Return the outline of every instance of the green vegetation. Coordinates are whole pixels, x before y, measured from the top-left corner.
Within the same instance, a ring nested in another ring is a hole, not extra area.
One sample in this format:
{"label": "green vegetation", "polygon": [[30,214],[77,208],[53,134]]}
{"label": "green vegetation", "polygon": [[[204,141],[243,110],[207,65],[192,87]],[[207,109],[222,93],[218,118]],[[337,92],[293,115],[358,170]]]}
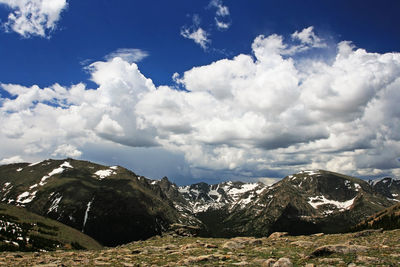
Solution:
{"label": "green vegetation", "polygon": [[31,251],[65,249],[100,249],[101,247],[96,241],[74,229],[64,225],[58,222],[29,212],[23,208],[11,206],[4,204],[0,204],[0,251]]}

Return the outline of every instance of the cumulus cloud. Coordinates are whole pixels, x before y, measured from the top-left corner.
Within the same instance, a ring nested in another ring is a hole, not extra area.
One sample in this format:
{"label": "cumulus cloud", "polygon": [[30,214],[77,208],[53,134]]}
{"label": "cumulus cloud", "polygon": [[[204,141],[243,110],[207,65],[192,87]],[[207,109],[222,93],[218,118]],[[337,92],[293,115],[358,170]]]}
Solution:
{"label": "cumulus cloud", "polygon": [[120,48],[115,51],[109,54],[105,57],[106,60],[110,60],[114,58],[119,57],[123,59],[125,61],[129,63],[136,63],[141,61],[145,58],[149,56],[149,52],[140,49],[130,48]]}
{"label": "cumulus cloud", "polygon": [[189,26],[183,26],[180,33],[182,37],[192,40],[197,44],[201,46],[205,51],[211,41],[208,37],[209,35],[204,29],[200,27],[200,19],[198,15],[194,15],[193,18],[193,25]]}
{"label": "cumulus cloud", "polygon": [[5,164],[20,163],[25,161],[20,157],[22,156],[12,156],[14,157],[5,158],[1,160],[0,159],[0,164],[7,165]]}
{"label": "cumulus cloud", "polygon": [[181,74],[174,74],[174,80],[185,90],[179,90],[174,86],[155,86],[151,80],[142,74],[135,63],[130,63],[119,57],[93,63],[89,67],[91,78],[99,87],[92,91],[83,84],[74,85],[69,88],[56,84],[47,88],[3,84],[2,88],[15,97],[4,99],[0,110],[0,124],[5,125],[0,132],[3,147],[0,156],[4,158],[20,154],[22,150],[27,155],[59,150],[82,151],[81,147],[88,143],[101,144],[117,144],[134,147],[158,146],[162,149],[183,155],[195,174],[204,175],[206,170],[246,177],[276,177],[303,169],[322,168],[354,175],[400,175],[400,115],[398,107],[400,100],[400,53],[371,53],[348,42],[337,43],[337,54],[332,58],[327,58],[320,47],[304,41],[304,45],[321,53],[320,57],[305,58],[294,57],[287,51],[292,51],[297,44],[288,44],[283,36],[274,34],[269,36],[260,35],[252,42],[252,54],[242,54],[190,69]]}
{"label": "cumulus cloud", "polygon": [[82,154],[82,152],[78,150],[75,146],[68,144],[63,144],[59,146],[58,146],[56,150],[52,153],[52,156],[71,157],[76,158],[81,156]]}
{"label": "cumulus cloud", "polygon": [[7,5],[12,11],[8,16],[8,21],[3,24],[3,25],[7,31],[13,31],[26,38],[33,36],[48,37],[50,33],[54,30],[59,19],[62,11],[67,8],[67,0],[0,0],[0,4]]}

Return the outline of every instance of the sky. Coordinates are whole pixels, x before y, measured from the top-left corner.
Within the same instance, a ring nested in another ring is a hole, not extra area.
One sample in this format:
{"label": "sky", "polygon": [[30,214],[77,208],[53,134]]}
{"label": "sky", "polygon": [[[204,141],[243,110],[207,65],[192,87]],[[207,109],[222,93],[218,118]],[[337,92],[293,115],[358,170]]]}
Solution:
{"label": "sky", "polygon": [[125,0],[0,0],[0,164],[20,162],[34,162],[49,158],[75,158],[110,165],[118,164],[150,178],[157,179],[165,176],[181,186],[202,181],[210,183],[232,180],[271,182],[301,170],[324,169],[367,179],[386,176],[400,177],[400,34],[399,1],[341,0],[312,1],[222,0],[151,0],[147,1]]}

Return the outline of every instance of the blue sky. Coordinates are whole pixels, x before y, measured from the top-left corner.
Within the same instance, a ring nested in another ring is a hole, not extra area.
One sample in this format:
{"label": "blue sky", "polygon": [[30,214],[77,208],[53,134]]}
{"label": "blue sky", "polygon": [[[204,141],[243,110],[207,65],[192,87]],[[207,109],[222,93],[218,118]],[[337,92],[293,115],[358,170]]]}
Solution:
{"label": "blue sky", "polygon": [[[399,1],[241,1],[237,0],[101,1],[58,0],[44,7],[49,0],[0,0],[0,92],[1,122],[8,128],[0,134],[1,142],[7,144],[0,152],[1,163],[39,160],[44,158],[69,156],[111,164],[118,163],[155,179],[166,175],[178,183],[183,184],[199,181],[217,182],[224,179],[263,180],[278,178],[305,168],[323,168],[364,177],[399,175],[399,147],[397,111],[391,101],[397,100],[399,69],[400,20],[396,13],[400,7]],[[78,121],[85,122],[72,132],[69,122],[76,127]],[[382,114],[376,122],[370,114]],[[204,109],[216,109],[215,113]],[[77,86],[84,89],[74,91]]]}

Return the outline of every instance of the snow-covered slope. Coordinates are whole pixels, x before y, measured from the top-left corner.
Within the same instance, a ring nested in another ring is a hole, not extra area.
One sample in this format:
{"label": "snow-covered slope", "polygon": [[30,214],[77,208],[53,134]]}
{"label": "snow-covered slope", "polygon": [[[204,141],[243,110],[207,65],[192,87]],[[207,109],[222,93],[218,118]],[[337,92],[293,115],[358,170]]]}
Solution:
{"label": "snow-covered slope", "polygon": [[269,187],[261,183],[251,183],[233,182],[229,181],[218,184],[210,185],[204,183],[200,183],[187,186],[179,187],[179,191],[188,203],[190,209],[194,214],[208,211],[209,210],[226,209],[230,210],[234,207],[238,206],[244,208],[251,200],[256,199],[259,194]]}

